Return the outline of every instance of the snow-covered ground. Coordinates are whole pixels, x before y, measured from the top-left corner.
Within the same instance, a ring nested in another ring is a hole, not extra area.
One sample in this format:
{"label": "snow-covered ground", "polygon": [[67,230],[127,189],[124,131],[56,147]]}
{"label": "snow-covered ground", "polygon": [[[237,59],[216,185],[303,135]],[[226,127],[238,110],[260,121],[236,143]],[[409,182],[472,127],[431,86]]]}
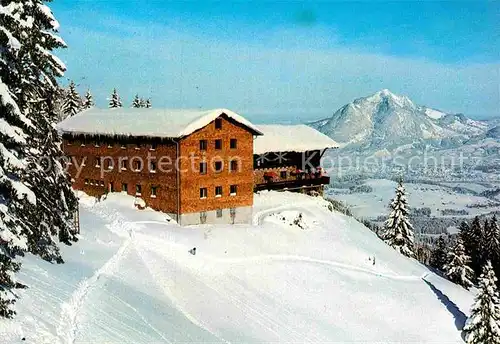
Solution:
{"label": "snow-covered ground", "polygon": [[[500,208],[496,202],[485,197],[477,196],[470,194],[461,194],[452,190],[450,186],[445,186],[417,183],[406,183],[405,187],[408,193],[409,207],[416,208],[430,207],[433,216],[441,216],[441,211],[446,209],[461,210],[466,210],[470,216],[478,215],[495,211],[500,211]],[[336,199],[347,203],[350,207],[354,215],[364,218],[375,218],[379,216],[388,214],[388,205],[390,201],[394,196],[396,182],[385,179],[367,179],[364,184],[370,186],[374,191],[366,193],[345,193],[349,190],[344,190],[331,188],[327,190],[327,194]],[[471,184],[470,188],[479,188],[478,184]],[[467,205],[481,205],[481,207],[467,207]],[[465,189],[464,183],[460,183],[464,185],[457,185]],[[483,190],[477,189],[477,191],[485,191]]]}
{"label": "snow-covered ground", "polygon": [[[267,192],[255,196],[254,225],[207,225],[182,228],[167,222],[163,214],[149,210],[134,210],[132,197],[116,194],[99,203],[87,195],[81,198],[81,240],[72,247],[64,249],[65,265],[53,265],[28,256],[25,260],[20,278],[31,287],[20,292],[21,298],[17,304],[18,316],[14,321],[0,320],[0,343],[170,343],[185,342],[192,343],[333,342],[462,343],[460,330],[474,297],[471,293],[437,276],[415,261],[405,258],[383,243],[369,230],[351,218],[329,210],[327,201],[299,194]],[[196,256],[187,252],[196,246]]]}

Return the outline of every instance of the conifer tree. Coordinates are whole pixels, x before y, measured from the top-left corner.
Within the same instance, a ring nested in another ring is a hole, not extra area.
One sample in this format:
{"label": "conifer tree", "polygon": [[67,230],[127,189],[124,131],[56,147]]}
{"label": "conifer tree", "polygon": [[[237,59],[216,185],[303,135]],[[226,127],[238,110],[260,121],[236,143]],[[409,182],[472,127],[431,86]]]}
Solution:
{"label": "conifer tree", "polygon": [[117,88],[113,89],[113,92],[110,99],[109,100],[109,108],[117,108],[122,107],[122,104],[119,96],[116,89]]}
{"label": "conifer tree", "polygon": [[2,204],[0,211],[0,316],[12,317],[14,313],[12,306],[15,299],[13,288],[19,287],[14,274],[20,267],[19,256],[28,251],[49,261],[62,262],[56,238],[68,243],[74,239],[72,219],[77,206],[77,201],[60,161],[63,154],[60,148],[60,140],[54,125],[57,119],[54,109],[55,98],[58,91],[57,78],[63,75],[66,67],[51,53],[54,49],[66,47],[64,43],[57,35],[58,23],[47,6],[40,0],[11,1],[7,0],[0,3],[0,117],[5,123],[0,136],[0,141],[5,149],[0,150],[0,197]]}
{"label": "conifer tree", "polygon": [[444,266],[444,271],[447,277],[453,282],[467,289],[473,286],[472,280],[474,276],[473,274],[473,270],[469,267],[470,257],[466,255],[462,240],[458,238],[455,244],[448,254],[447,262]]}
{"label": "conifer tree", "polygon": [[413,227],[408,219],[409,210],[405,190],[401,180],[396,189],[396,195],[390,205],[391,212],[388,219],[385,223],[385,232],[382,239],[389,245],[404,255],[410,257],[414,257],[414,240]]}
{"label": "conifer tree", "polygon": [[494,270],[496,275],[500,277],[500,227],[498,223],[495,214],[490,221],[486,224],[484,229],[483,252],[483,258],[490,261]]}
{"label": "conifer tree", "polygon": [[482,243],[483,245],[483,228],[479,219],[477,215],[469,226],[465,221],[460,226],[460,230],[459,234],[462,240],[467,255],[470,256],[471,260],[469,265],[474,271],[475,280],[479,277],[483,264],[484,266]]}
{"label": "conifer tree", "polygon": [[466,344],[500,344],[500,299],[498,290],[496,285],[497,279],[490,262],[487,261],[479,278],[479,290],[471,310],[471,314],[464,328]]}
{"label": "conifer tree", "polygon": [[445,239],[443,235],[440,235],[437,241],[436,247],[432,250],[430,261],[430,265],[435,268],[441,271],[444,271],[444,267],[447,262],[447,258],[448,252],[447,245]]}
{"label": "conifer tree", "polygon": [[145,107],[144,105],[145,108],[150,108],[152,107],[150,98],[148,98],[145,103]]}
{"label": "conifer tree", "polygon": [[76,87],[75,82],[71,81],[69,86],[68,91],[63,104],[62,110],[66,117],[70,117],[73,116],[80,111],[81,107],[81,99],[77,91],[76,92]]}
{"label": "conifer tree", "polygon": [[95,105],[92,94],[91,95],[90,89],[88,89],[85,95],[84,106],[84,108],[88,109],[89,108],[93,107]]}
{"label": "conifer tree", "polygon": [[143,107],[142,104],[142,102],[138,95],[139,94],[136,94],[132,103],[132,108],[139,108]]}

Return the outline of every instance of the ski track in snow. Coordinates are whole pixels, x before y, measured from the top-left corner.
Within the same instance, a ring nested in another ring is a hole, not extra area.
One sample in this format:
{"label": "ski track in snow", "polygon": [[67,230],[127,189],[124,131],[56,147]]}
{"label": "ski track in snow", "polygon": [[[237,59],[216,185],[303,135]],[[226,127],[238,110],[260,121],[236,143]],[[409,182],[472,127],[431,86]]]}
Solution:
{"label": "ski track in snow", "polygon": [[259,255],[257,256],[241,258],[215,259],[217,261],[225,263],[232,263],[236,264],[240,263],[253,262],[280,261],[287,261],[304,262],[325,265],[338,268],[344,270],[359,272],[393,280],[397,280],[418,281],[424,278],[427,274],[419,276],[412,275],[406,276],[382,273],[375,270],[366,269],[358,266],[342,263],[336,261],[316,259],[309,257],[293,255]]}
{"label": "ski track in snow", "polygon": [[[110,214],[99,211],[94,211],[94,213],[106,219],[111,220],[111,223],[107,225],[110,231],[125,239],[125,240],[115,254],[90,277],[81,281],[76,290],[74,290],[69,301],[61,305],[61,309],[59,325],[56,330],[58,337],[65,343],[71,344],[75,342],[78,331],[78,318],[87,296],[95,287],[101,276],[108,274],[112,274],[118,267],[121,260],[124,256],[132,241],[133,226],[125,221],[123,221],[118,213]],[[97,208],[91,207],[95,210]]]}
{"label": "ski track in snow", "polygon": [[254,214],[252,220],[252,224],[255,226],[261,225],[264,219],[268,216],[274,213],[278,213],[284,211],[299,211],[303,213],[310,214],[310,211],[304,208],[301,208],[301,205],[316,205],[312,201],[310,202],[305,202],[302,204],[300,203],[292,206],[290,205],[284,205],[278,206],[271,208],[262,210]]}
{"label": "ski track in snow", "polygon": [[[299,262],[303,262],[322,265],[326,265],[344,270],[363,273],[394,280],[419,281],[425,278],[428,274],[427,272],[420,276],[414,275],[407,276],[383,273],[375,270],[367,269],[359,266],[342,263],[337,261],[317,259],[305,256],[293,255],[276,255],[270,254],[268,255],[260,255],[237,258],[220,258],[209,255],[203,255],[203,260],[217,263],[226,264],[263,263],[268,261]],[[176,260],[176,255],[167,254],[175,251],[172,250],[165,250],[165,246],[177,247],[182,248],[182,253],[187,252],[188,247],[184,245],[156,239],[155,244],[149,244],[148,248],[158,253],[166,258]],[[149,236],[141,232],[141,236],[148,238],[147,237]]]}
{"label": "ski track in snow", "polygon": [[131,240],[127,239],[114,255],[100,268],[90,277],[80,282],[78,288],[73,292],[69,301],[61,305],[61,312],[59,325],[57,329],[57,333],[60,338],[62,338],[64,343],[71,344],[75,342],[78,331],[78,318],[87,296],[91,290],[95,287],[102,275],[108,274],[112,274],[118,266],[120,261],[129,247]]}
{"label": "ski track in snow", "polygon": [[[107,213],[98,208],[92,207],[95,214],[113,222],[106,226],[114,233],[121,237],[125,237],[126,239],[115,254],[99,269],[89,278],[80,282],[79,286],[72,294],[70,301],[61,306],[61,311],[60,322],[57,333],[60,338],[64,339],[63,343],[74,344],[78,331],[78,316],[88,294],[95,286],[101,276],[105,274],[112,274],[119,265],[119,263],[129,248],[134,248],[150,273],[154,277],[158,277],[151,268],[151,264],[148,264],[141,253],[141,249],[136,249],[132,243],[136,241],[134,233],[136,229],[140,229],[135,225],[142,224],[169,224],[159,221],[124,221],[122,217],[117,213]],[[225,343],[230,344],[229,342],[220,337],[215,333],[203,325],[180,306],[180,305],[170,293],[166,293],[176,308],[189,320],[194,324],[210,333]],[[121,300],[121,302],[138,314],[141,319],[156,333],[167,343],[171,343],[162,333],[148,322],[135,308]]]}
{"label": "ski track in snow", "polygon": [[161,281],[158,281],[158,278],[163,275],[158,271],[159,262],[151,262],[142,251],[141,247],[137,244],[136,251],[139,256],[144,263],[145,266],[166,295],[170,300],[176,309],[180,312],[190,321],[195,325],[203,329],[222,341],[223,343],[232,344],[224,339],[214,332],[205,326],[199,321],[180,305],[180,303],[165,286],[166,283],[162,283]]}
{"label": "ski track in snow", "polygon": [[[156,238],[149,236],[142,231],[134,233],[140,224],[154,224],[167,225],[171,223],[158,221],[125,221],[118,211],[109,214],[106,210],[90,205],[93,213],[111,222],[107,227],[115,234],[125,239],[115,254],[100,268],[90,277],[80,282],[79,286],[72,294],[70,301],[61,306],[60,322],[56,332],[64,343],[74,344],[78,333],[78,318],[87,296],[95,287],[101,276],[113,273],[119,266],[120,261],[125,255],[128,249],[134,249],[143,262],[145,266],[177,310],[178,310],[192,323],[210,333],[215,337],[228,344],[229,342],[205,326],[186,310],[180,304],[161,280],[157,280],[162,274],[155,259],[148,258],[143,250],[143,246],[165,258],[176,261],[176,255],[172,253],[178,249],[184,251],[188,249],[186,245]],[[263,263],[271,261],[279,261],[283,262],[292,261],[324,265],[342,270],[357,272],[394,280],[424,282],[429,273],[425,273],[420,276],[405,276],[383,273],[357,266],[329,260],[322,260],[304,256],[292,255],[276,255],[270,254],[236,258],[220,258],[204,254],[203,259],[214,263],[227,264]],[[301,208],[299,204],[293,206],[285,205],[259,211],[253,217],[253,225],[260,225],[266,216],[281,211],[297,210],[307,213],[307,209]],[[164,337],[160,331],[152,326],[141,314],[131,306],[126,304],[132,311],[136,312],[145,323],[166,342],[171,343],[168,339]],[[172,250],[165,250],[165,246],[176,247]],[[207,286],[213,290],[213,286]]]}

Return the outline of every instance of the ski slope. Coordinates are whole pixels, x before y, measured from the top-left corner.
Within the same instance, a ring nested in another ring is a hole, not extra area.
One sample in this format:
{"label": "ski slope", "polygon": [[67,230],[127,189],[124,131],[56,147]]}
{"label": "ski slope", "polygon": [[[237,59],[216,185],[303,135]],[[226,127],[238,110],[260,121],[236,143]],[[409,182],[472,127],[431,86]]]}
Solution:
{"label": "ski slope", "polygon": [[[255,196],[254,225],[206,225],[181,228],[167,221],[164,214],[147,209],[142,211],[133,208],[134,198],[116,193],[99,203],[85,195],[81,196],[81,240],[72,247],[63,248],[66,263],[62,265],[51,264],[27,256],[20,277],[30,288],[20,291],[21,299],[17,304],[18,316],[13,321],[0,320],[0,343],[168,343],[187,342],[234,343],[291,342],[312,343],[329,342],[462,343],[460,332],[474,295],[436,275],[415,261],[399,255],[363,226],[351,218],[329,211],[327,201],[299,194],[267,192]],[[187,252],[193,247],[197,248],[196,256]],[[299,212],[303,218],[295,224]]]}

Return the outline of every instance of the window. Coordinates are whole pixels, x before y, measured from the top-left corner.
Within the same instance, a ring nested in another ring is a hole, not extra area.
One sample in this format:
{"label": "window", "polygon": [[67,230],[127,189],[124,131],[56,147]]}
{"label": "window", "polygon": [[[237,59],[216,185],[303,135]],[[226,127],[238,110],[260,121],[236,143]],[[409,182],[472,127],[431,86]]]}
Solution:
{"label": "window", "polygon": [[84,138],[81,142],[81,146],[84,147],[86,144],[86,142]]}
{"label": "window", "polygon": [[142,188],[140,184],[136,184],[136,195],[141,195]]}
{"label": "window", "polygon": [[230,195],[233,196],[237,194],[237,185],[230,185]]}
{"label": "window", "polygon": [[150,150],[156,150],[157,146],[157,143],[151,143]]}
{"label": "window", "polygon": [[126,165],[127,161],[125,160],[121,160],[121,168],[122,170],[126,170]]}
{"label": "window", "polygon": [[104,188],[104,182],[102,179],[100,182],[100,186],[103,186]]}
{"label": "window", "polygon": [[280,178],[285,179],[287,178],[287,171],[281,171],[280,174]]}
{"label": "window", "polygon": [[222,195],[222,186],[216,186],[215,189],[215,197],[221,197]]}
{"label": "window", "polygon": [[95,167],[101,167],[101,159],[100,157],[96,157],[95,160]]}
{"label": "window", "polygon": [[155,173],[156,171],[156,162],[152,161],[151,163],[150,161],[150,171],[151,173]]}
{"label": "window", "polygon": [[72,145],[73,144],[73,140],[71,139],[67,139],[66,142],[67,145]]}
{"label": "window", "polygon": [[108,186],[109,192],[114,192],[114,183],[112,182],[110,182]]}
{"label": "window", "polygon": [[136,151],[137,150],[140,150],[140,146],[141,148],[140,144],[137,143],[135,146]]}
{"label": "window", "polygon": [[207,188],[200,188],[200,199],[203,199],[207,198]]}
{"label": "window", "polygon": [[236,160],[232,160],[230,163],[230,171],[233,172],[237,171],[238,169],[238,161]]}
{"label": "window", "polygon": [[126,183],[122,183],[122,192],[128,192],[128,184]]}
{"label": "window", "polygon": [[106,165],[107,169],[111,170],[112,168],[113,170],[113,160],[106,160]]}
{"label": "window", "polygon": [[220,173],[223,169],[222,161],[216,161],[214,165],[215,172]]}
{"label": "window", "polygon": [[135,162],[134,160],[134,170],[136,171],[140,171],[142,168],[142,162],[140,160],[136,160]]}
{"label": "window", "polygon": [[215,120],[215,129],[222,129],[222,119],[218,118],[216,119]]}
{"label": "window", "polygon": [[200,174],[207,174],[207,163],[205,162],[201,162],[200,165],[199,170],[200,168]]}
{"label": "window", "polygon": [[100,147],[100,141],[95,141],[94,146],[96,147]]}
{"label": "window", "polygon": [[205,224],[207,219],[207,213],[205,212],[200,212],[200,222],[201,224]]}
{"label": "window", "polygon": [[230,148],[232,149],[236,149],[237,147],[237,139],[230,139]]}
{"label": "window", "polygon": [[85,185],[88,185],[89,183],[89,179],[85,179],[84,182]]}
{"label": "window", "polygon": [[207,140],[200,140],[199,143],[199,149],[202,151],[206,151],[207,149]]}
{"label": "window", "polygon": [[157,196],[157,186],[151,186],[151,193],[150,197],[152,198],[156,198]]}
{"label": "window", "polygon": [[113,148],[113,144],[112,143],[108,143],[107,146],[107,148]]}
{"label": "window", "polygon": [[90,179],[90,185],[94,185],[94,180],[92,179]]}
{"label": "window", "polygon": [[126,146],[123,142],[121,145],[121,149],[126,149]]}
{"label": "window", "polygon": [[217,209],[216,212],[216,216],[217,218],[221,218],[223,215],[222,209]]}
{"label": "window", "polygon": [[215,149],[217,150],[221,150],[222,148],[222,140],[220,139],[216,139],[215,142]]}

